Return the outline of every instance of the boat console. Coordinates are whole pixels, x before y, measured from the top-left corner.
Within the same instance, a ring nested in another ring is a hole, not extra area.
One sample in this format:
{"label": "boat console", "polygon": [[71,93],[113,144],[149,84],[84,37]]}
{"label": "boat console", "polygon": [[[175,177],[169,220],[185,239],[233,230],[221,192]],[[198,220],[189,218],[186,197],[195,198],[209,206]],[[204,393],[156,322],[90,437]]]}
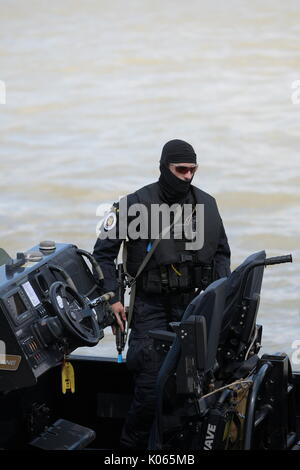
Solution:
{"label": "boat console", "polygon": [[103,336],[103,329],[108,321],[110,305],[106,302],[113,296],[112,292],[102,298],[99,285],[103,277],[100,268],[91,255],[73,245],[50,242],[42,242],[25,253],[18,253],[15,261],[2,251],[3,264],[0,268],[0,329],[1,333],[0,364],[0,391],[10,391],[34,385],[42,374],[61,363],[65,356],[80,346],[95,346]]}

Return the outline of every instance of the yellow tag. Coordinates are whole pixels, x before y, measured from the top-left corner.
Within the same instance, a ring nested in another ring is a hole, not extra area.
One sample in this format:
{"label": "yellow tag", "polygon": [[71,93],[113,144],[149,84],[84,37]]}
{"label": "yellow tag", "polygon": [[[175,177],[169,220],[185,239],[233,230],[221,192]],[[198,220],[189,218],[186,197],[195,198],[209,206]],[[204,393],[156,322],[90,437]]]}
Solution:
{"label": "yellow tag", "polygon": [[65,361],[62,366],[62,393],[64,393],[65,394],[67,390],[70,390],[73,394],[75,391],[75,379],[74,370],[72,364],[69,362]]}

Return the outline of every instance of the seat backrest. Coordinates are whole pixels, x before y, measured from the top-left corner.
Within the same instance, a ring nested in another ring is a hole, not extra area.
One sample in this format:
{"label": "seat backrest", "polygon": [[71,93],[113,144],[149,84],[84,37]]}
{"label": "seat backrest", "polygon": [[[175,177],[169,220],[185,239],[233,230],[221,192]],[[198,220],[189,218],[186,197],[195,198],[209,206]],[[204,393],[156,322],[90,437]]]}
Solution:
{"label": "seat backrest", "polygon": [[237,268],[232,273],[228,278],[226,299],[219,341],[221,354],[225,355],[230,360],[237,359],[244,346],[249,343],[255,329],[257,312],[259,304],[261,287],[263,278],[264,264],[266,257],[265,251],[261,251],[251,255]]}
{"label": "seat backrest", "polygon": [[196,317],[195,320],[201,316],[205,321],[206,338],[202,338],[205,343],[206,341],[206,358],[203,358],[203,372],[206,372],[214,367],[217,350],[219,342],[219,338],[223,316],[223,311],[224,311],[227,288],[227,278],[222,278],[211,284],[205,291],[194,298],[186,310],[182,319],[181,324],[183,324],[186,319],[192,316]]}

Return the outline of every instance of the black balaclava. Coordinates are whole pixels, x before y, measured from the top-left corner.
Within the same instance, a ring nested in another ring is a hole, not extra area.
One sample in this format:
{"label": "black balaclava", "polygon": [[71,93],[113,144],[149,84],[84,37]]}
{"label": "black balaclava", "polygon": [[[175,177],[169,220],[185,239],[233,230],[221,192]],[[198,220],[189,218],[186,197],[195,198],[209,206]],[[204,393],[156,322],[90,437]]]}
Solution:
{"label": "black balaclava", "polygon": [[175,139],[166,143],[163,147],[160,162],[160,168],[161,174],[159,178],[159,184],[164,199],[169,203],[177,203],[183,200],[187,195],[190,189],[191,180],[187,181],[182,180],[173,174],[167,166],[171,163],[192,163],[196,164],[196,155],[192,146],[184,141]]}

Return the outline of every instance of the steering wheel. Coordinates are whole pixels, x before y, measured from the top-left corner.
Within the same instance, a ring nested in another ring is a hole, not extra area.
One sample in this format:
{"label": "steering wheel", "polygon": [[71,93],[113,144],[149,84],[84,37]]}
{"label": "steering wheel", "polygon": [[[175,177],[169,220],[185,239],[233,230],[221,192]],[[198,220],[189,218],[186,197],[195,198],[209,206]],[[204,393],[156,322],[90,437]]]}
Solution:
{"label": "steering wheel", "polygon": [[66,329],[75,339],[80,340],[80,344],[93,346],[97,344],[101,338],[99,326],[96,313],[89,307],[83,296],[77,293],[75,290],[65,283],[60,281],[56,281],[51,286],[49,290],[49,298],[56,314]]}

